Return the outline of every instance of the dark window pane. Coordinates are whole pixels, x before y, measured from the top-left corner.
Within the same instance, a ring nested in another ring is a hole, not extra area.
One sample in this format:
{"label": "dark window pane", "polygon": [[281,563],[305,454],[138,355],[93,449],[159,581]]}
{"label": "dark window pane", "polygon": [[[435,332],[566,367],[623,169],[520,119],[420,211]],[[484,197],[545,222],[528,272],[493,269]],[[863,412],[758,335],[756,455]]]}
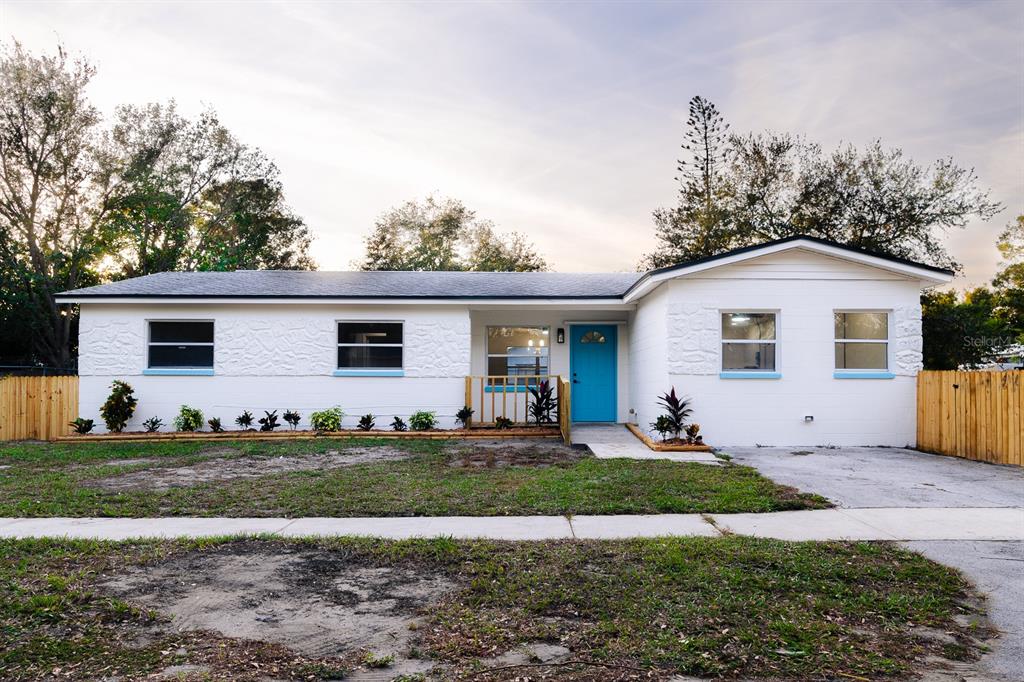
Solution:
{"label": "dark window pane", "polygon": [[531,355],[527,356],[503,357],[488,357],[488,374],[494,376],[507,376],[544,375],[548,374],[548,359],[546,355],[540,356]]}
{"label": "dark window pane", "polygon": [[338,368],[375,368],[402,369],[402,347],[348,346],[340,346],[338,350]]}
{"label": "dark window pane", "polygon": [[734,370],[775,370],[775,344],[753,344],[723,343],[723,370],[727,371]]}
{"label": "dark window pane", "polygon": [[767,340],[775,339],[775,313],[722,313],[722,333],[724,339]]}
{"label": "dark window pane", "polygon": [[165,345],[150,345],[149,350],[149,367],[154,368],[170,367],[177,368],[213,368],[214,346]]}
{"label": "dark window pane", "polygon": [[887,343],[855,343],[851,342],[843,343],[836,342],[835,346],[836,364],[836,369],[876,369],[883,370],[887,369]]}
{"label": "dark window pane", "polygon": [[402,344],[402,323],[361,322],[343,322],[338,324],[338,343],[377,344]]}
{"label": "dark window pane", "polygon": [[151,321],[150,326],[150,341],[155,342],[190,343],[212,343],[214,339],[213,321]]}

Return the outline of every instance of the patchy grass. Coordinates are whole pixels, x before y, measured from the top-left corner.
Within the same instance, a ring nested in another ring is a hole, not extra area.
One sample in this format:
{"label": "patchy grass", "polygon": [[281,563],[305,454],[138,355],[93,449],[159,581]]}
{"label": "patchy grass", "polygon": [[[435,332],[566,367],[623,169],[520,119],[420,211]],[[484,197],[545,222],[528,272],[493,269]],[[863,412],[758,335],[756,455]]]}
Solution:
{"label": "patchy grass", "polygon": [[[718,467],[662,461],[599,460],[565,448],[559,458],[545,450],[531,466],[527,457],[479,455],[480,446],[471,442],[362,440],[348,442],[315,440],[304,441],[196,443],[192,442],[41,444],[6,445],[0,452],[0,516],[96,516],[141,517],[163,516],[326,517],[385,516],[694,513],[762,512],[826,507],[827,500],[776,484],[747,467],[728,465]],[[400,448],[411,456],[407,459],[258,475],[259,467],[273,457],[295,458],[375,448]],[[137,472],[151,472],[154,478],[170,469],[229,461],[237,471],[240,461],[251,475],[164,489],[150,489]],[[113,490],[104,488],[101,482],[132,473],[139,486]]]}
{"label": "patchy grass", "polygon": [[[926,656],[947,656],[954,647],[957,659],[975,659],[980,645],[952,616],[977,612],[967,583],[956,572],[891,545],[859,543],[796,543],[731,537],[592,542],[507,543],[442,539],[399,542],[363,539],[277,541],[254,539],[112,543],[76,541],[0,541],[0,680],[87,679],[116,675],[133,679],[177,665],[199,666],[205,680],[338,679],[351,669],[426,660],[435,669],[422,679],[570,679],[583,680],[668,679],[674,674],[795,680],[903,678],[915,672]],[[315,583],[303,593],[293,574],[331,576],[342,581],[356,570],[392,569],[447,577],[455,587],[421,610],[407,650],[388,652],[338,651],[318,656],[302,655],[285,643],[233,638],[220,632],[180,631],[162,614],[110,596],[99,585],[125,572],[182,568],[186,588],[160,579],[153,589],[217,589],[213,572],[202,567],[226,556],[256,561],[288,554],[290,575],[280,579],[296,600],[332,598]],[[556,662],[526,660],[511,665],[497,657],[522,644],[554,644],[569,652]],[[939,640],[921,636],[921,631],[941,632]]]}

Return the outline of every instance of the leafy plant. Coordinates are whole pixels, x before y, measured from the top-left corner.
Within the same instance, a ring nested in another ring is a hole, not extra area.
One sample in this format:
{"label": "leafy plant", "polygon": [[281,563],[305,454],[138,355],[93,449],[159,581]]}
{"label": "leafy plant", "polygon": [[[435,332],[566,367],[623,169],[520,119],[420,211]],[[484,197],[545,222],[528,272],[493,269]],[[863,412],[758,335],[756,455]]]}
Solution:
{"label": "leafy plant", "polygon": [[397,416],[395,416],[391,424],[392,430],[398,432],[402,432],[406,431],[408,427],[404,420]]}
{"label": "leafy plant", "polygon": [[320,411],[313,412],[310,417],[310,421],[311,425],[314,430],[324,432],[341,430],[341,423],[345,413],[340,407],[336,406]]}
{"label": "leafy plant", "polygon": [[514,424],[513,420],[503,416],[495,417],[495,427],[500,430],[504,430],[511,429]]}
{"label": "leafy plant", "polygon": [[94,427],[94,420],[90,419],[85,419],[80,417],[69,423],[69,424],[77,434],[88,434]]}
{"label": "leafy plant", "polygon": [[358,423],[357,428],[363,431],[368,431],[372,430],[375,426],[375,418],[373,414],[366,414],[361,417]]}
{"label": "leafy plant", "polygon": [[253,423],[253,415],[247,410],[246,410],[235,419],[235,423],[244,430],[250,430]]}
{"label": "leafy plant", "polygon": [[424,431],[436,428],[437,423],[436,413],[431,411],[418,411],[410,416],[409,423],[412,430],[417,431]]}
{"label": "leafy plant", "polygon": [[219,433],[224,431],[221,421],[219,417],[215,417],[208,420],[207,423],[211,431],[215,433]]}
{"label": "leafy plant", "polygon": [[301,416],[298,412],[291,410],[286,410],[283,415],[284,421],[289,424],[291,430],[295,430],[301,420]]}
{"label": "leafy plant", "polygon": [[665,410],[665,416],[669,421],[670,428],[668,432],[673,433],[676,439],[680,438],[681,433],[685,428],[687,418],[692,414],[691,401],[687,398],[681,398],[677,396],[673,386],[669,392],[658,397],[658,402]]}
{"label": "leafy plant", "polygon": [[178,414],[173,420],[176,430],[180,432],[194,432],[200,430],[204,422],[204,417],[201,410],[186,405],[182,405]]}
{"label": "leafy plant", "polygon": [[538,426],[547,423],[551,423],[554,421],[551,416],[556,407],[556,403],[554,395],[554,388],[548,380],[543,380],[536,387],[527,386],[529,393],[533,396],[534,400],[528,407],[528,412]]}
{"label": "leafy plant", "polygon": [[700,425],[696,423],[690,423],[685,428],[685,432],[687,436],[687,443],[699,445],[703,443],[703,438],[699,435]]}
{"label": "leafy plant", "polygon": [[101,408],[100,413],[109,431],[116,433],[121,432],[134,413],[138,400],[134,397],[132,387],[125,382],[116,379],[111,385],[111,393]]}
{"label": "leafy plant", "polygon": [[367,652],[363,659],[363,664],[369,668],[376,669],[387,668],[393,665],[395,659],[394,655],[377,655],[371,652]]}
{"label": "leafy plant", "polygon": [[258,420],[258,423],[261,425],[259,430],[262,432],[270,432],[279,426],[277,411],[265,411],[265,417]]}
{"label": "leafy plant", "polygon": [[651,428],[660,435],[662,440],[666,440],[668,434],[674,431],[674,425],[671,419],[666,415],[659,415],[655,421],[650,424]]}
{"label": "leafy plant", "polygon": [[154,416],[152,418],[145,420],[142,424],[146,431],[146,432],[150,433],[157,432],[164,424],[159,417]]}
{"label": "leafy plant", "polygon": [[472,416],[474,414],[474,410],[468,406],[465,406],[457,411],[455,415],[457,421],[462,424],[464,428],[470,428]]}

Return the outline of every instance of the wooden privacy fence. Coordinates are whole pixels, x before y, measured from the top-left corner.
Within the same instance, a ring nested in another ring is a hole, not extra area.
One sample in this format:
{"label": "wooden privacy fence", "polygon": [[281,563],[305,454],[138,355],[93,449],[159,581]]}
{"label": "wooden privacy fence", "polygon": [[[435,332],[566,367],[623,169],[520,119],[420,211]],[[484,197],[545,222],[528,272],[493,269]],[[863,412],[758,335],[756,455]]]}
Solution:
{"label": "wooden privacy fence", "polygon": [[917,447],[925,451],[1002,464],[1024,465],[1024,371],[922,371],[917,376]]}
{"label": "wooden privacy fence", "polygon": [[79,381],[77,376],[11,376],[0,379],[0,440],[15,440],[32,439],[47,440],[70,434],[72,430],[68,423],[77,418]]}

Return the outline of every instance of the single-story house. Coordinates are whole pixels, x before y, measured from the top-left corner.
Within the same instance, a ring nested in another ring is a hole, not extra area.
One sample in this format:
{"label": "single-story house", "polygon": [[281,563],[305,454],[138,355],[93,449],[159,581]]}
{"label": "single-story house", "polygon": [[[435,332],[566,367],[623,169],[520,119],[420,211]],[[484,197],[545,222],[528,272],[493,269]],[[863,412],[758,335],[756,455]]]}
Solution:
{"label": "single-story house", "polygon": [[660,412],[657,397],[672,388],[693,400],[693,418],[709,443],[724,445],[907,445],[915,441],[915,376],[922,366],[920,291],[952,280],[951,271],[813,238],[797,236],[644,273],[337,272],[263,271],[161,273],[62,293],[56,300],[80,305],[79,367],[81,416],[97,420],[113,379],[127,380],[140,402],[128,429],[139,429],[143,420],[158,415],[167,424],[185,403],[230,426],[241,411],[298,410],[307,429],[309,412],[337,405],[345,409],[347,427],[369,412],[377,416],[378,426],[420,410],[436,411],[442,427],[454,426],[454,413],[469,402],[479,423],[504,415],[523,420],[530,387],[549,374],[571,379],[571,417],[574,422],[632,422],[647,430]]}

